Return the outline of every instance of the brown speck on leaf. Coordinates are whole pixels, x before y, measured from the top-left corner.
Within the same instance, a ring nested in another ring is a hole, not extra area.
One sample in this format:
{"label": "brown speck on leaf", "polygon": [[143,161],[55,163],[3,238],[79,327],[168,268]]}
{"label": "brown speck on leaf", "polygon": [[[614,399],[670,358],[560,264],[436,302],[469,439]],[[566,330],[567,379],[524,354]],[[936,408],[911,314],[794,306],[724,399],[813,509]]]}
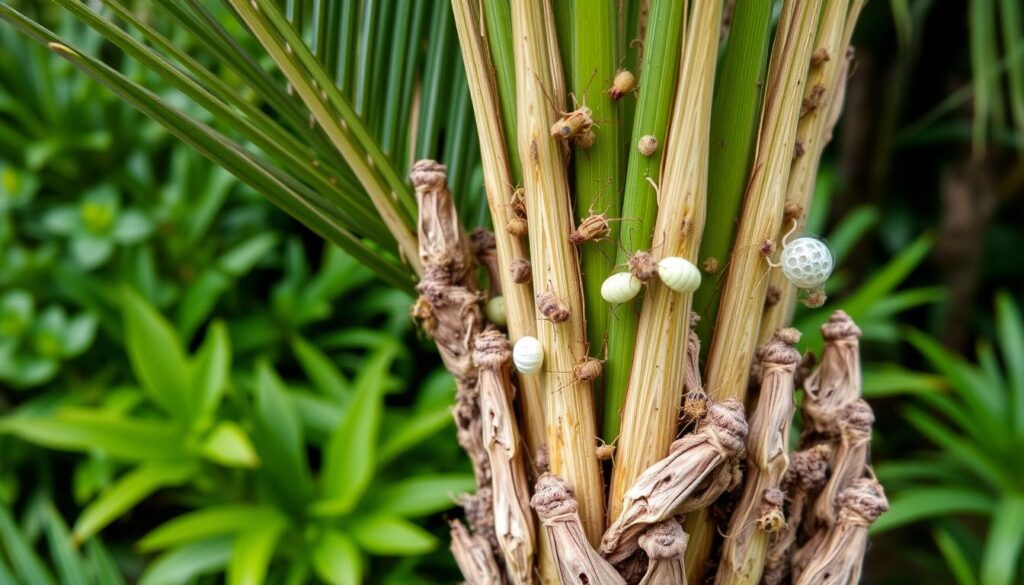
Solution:
{"label": "brown speck on leaf", "polygon": [[773,307],[778,304],[781,299],[782,291],[777,287],[773,285],[768,285],[765,297],[765,308]]}
{"label": "brown speck on leaf", "polygon": [[651,253],[646,251],[637,251],[628,259],[627,264],[631,273],[639,280],[644,283],[652,281],[658,274],[658,266]]}
{"label": "brown speck on leaf", "polygon": [[646,157],[652,156],[658,147],[658,140],[652,135],[644,135],[639,139],[637,147],[640,154]]}
{"label": "brown speck on leaf", "polygon": [[776,244],[774,240],[767,238],[761,241],[761,243],[759,247],[761,252],[764,256],[769,256],[775,252],[776,248]]}
{"label": "brown speck on leaf", "polygon": [[811,65],[815,67],[819,66],[831,60],[831,55],[829,51],[826,47],[820,47],[812,53]]}
{"label": "brown speck on leaf", "polygon": [[719,268],[719,264],[718,260],[713,257],[707,257],[702,263],[701,267],[704,272],[709,274],[713,274],[717,272]]}
{"label": "brown speck on leaf", "polygon": [[512,281],[517,284],[524,284],[530,282],[532,278],[531,262],[524,258],[518,258],[513,260],[510,269],[512,277]]}
{"label": "brown speck on leaf", "polygon": [[536,139],[532,139],[530,143],[530,158],[534,163],[538,162],[539,158],[539,152],[538,145]]}
{"label": "brown speck on leaf", "polygon": [[793,156],[794,161],[798,159],[804,155],[806,151],[803,139],[797,137],[794,143]]}
{"label": "brown speck on leaf", "polygon": [[536,301],[538,309],[543,316],[554,323],[562,323],[568,320],[570,316],[570,312],[566,304],[562,301],[552,291],[547,291],[536,296]]}
{"label": "brown speck on leaf", "polygon": [[578,245],[587,241],[598,241],[606,237],[610,231],[610,224],[605,214],[591,214],[583,220],[577,228],[569,234],[568,239],[571,244]]}

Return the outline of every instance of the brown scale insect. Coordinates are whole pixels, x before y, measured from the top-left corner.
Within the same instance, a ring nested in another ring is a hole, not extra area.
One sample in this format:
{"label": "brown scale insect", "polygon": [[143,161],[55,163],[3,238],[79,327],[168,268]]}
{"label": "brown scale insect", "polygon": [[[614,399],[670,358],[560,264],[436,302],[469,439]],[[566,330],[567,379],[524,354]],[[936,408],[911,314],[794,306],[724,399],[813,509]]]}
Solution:
{"label": "brown scale insect", "polygon": [[631,71],[624,69],[619,69],[614,76],[611,88],[607,91],[612,100],[618,100],[628,93],[635,91],[636,87],[636,79]]}
{"label": "brown scale insect", "polygon": [[809,308],[819,308],[824,305],[827,299],[827,296],[823,289],[820,288],[809,291],[806,297],[800,301],[803,305]]}
{"label": "brown scale insect", "polygon": [[818,109],[823,103],[826,90],[825,86],[819,83],[812,86],[807,96],[803,99],[800,115],[802,117]]}
{"label": "brown scale insect", "polygon": [[603,361],[587,356],[585,356],[578,361],[573,370],[573,375],[576,380],[583,382],[590,382],[601,376],[603,369]]}
{"label": "brown scale insect", "polygon": [[597,446],[595,449],[595,454],[596,458],[600,461],[605,461],[613,459],[615,450],[615,445],[611,445],[605,444],[602,440],[602,444]]}
{"label": "brown scale insect", "polygon": [[541,293],[536,296],[536,301],[538,309],[544,317],[555,323],[562,323],[566,321],[570,318],[570,312],[567,306],[552,292],[547,292]]}
{"label": "brown scale insect", "polygon": [[646,157],[653,155],[658,147],[658,140],[652,135],[645,135],[640,138],[637,144],[637,147],[640,154]]}
{"label": "brown scale insect", "polygon": [[658,265],[651,253],[646,251],[637,251],[628,259],[627,264],[630,271],[634,276],[643,283],[647,283],[654,279],[658,274]]}
{"label": "brown scale insect", "polygon": [[515,237],[522,237],[528,235],[528,225],[526,219],[519,217],[514,217],[509,219],[506,225],[506,232]]}
{"label": "brown scale insect", "polygon": [[605,214],[592,214],[585,218],[577,228],[569,234],[568,239],[571,244],[578,245],[587,241],[598,241],[605,238],[610,233],[610,223]]}
{"label": "brown scale insect", "polygon": [[713,274],[717,272],[719,268],[719,263],[717,259],[713,257],[707,257],[702,263],[701,267],[703,271],[709,274]]}
{"label": "brown scale insect", "polygon": [[[592,110],[585,105],[576,104],[578,108],[569,112],[563,112],[560,118],[551,126],[550,131],[551,136],[567,142],[580,136],[591,129],[595,124],[592,115]],[[574,96],[572,96],[574,104],[576,101]]]}
{"label": "brown scale insect", "polygon": [[575,144],[582,149],[589,150],[596,142],[597,135],[592,128],[588,128],[574,139]]}
{"label": "brown scale insect", "polygon": [[513,193],[509,206],[511,213],[511,217],[506,224],[506,231],[511,235],[518,237],[522,237],[528,235],[528,228],[526,207],[524,197],[524,189],[518,188]]}
{"label": "brown scale insect", "polygon": [[532,270],[530,261],[524,258],[517,258],[512,261],[510,269],[513,282],[517,284],[522,284],[530,282],[532,278]]}
{"label": "brown scale insect", "polygon": [[830,53],[826,47],[820,47],[812,54],[811,65],[815,67],[823,64],[831,60],[831,56]]}

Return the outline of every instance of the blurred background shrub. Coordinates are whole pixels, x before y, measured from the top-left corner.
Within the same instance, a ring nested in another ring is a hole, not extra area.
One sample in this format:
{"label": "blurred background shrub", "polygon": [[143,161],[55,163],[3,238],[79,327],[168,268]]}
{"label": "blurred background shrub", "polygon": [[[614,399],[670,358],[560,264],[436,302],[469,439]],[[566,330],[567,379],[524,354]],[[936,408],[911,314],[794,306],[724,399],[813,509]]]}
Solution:
{"label": "blurred background shrub", "polygon": [[[445,548],[443,513],[473,481],[456,446],[448,408],[455,388],[408,320],[410,297],[383,284],[351,258],[307,232],[228,174],[171,138],[159,126],[6,25],[0,30],[0,583],[208,583],[226,574],[232,582],[305,582],[448,583],[457,576]],[[816,349],[817,329],[833,307],[847,310],[864,328],[865,389],[879,417],[873,457],[893,505],[876,527],[865,582],[919,582],[996,585],[1022,582],[1024,530],[1024,325],[1021,318],[1024,235],[1024,23],[1016,0],[869,2],[856,38],[857,54],[842,125],[823,168],[808,230],[826,235],[840,262],[825,309],[796,313],[808,349]],[[457,164],[461,212],[471,226],[481,217],[480,177],[467,104],[451,98],[445,127],[457,128],[445,142],[439,121],[420,133],[447,144],[436,156]],[[102,38],[61,10],[41,13],[49,26],[82,47],[103,51]],[[428,68],[423,100],[441,108],[440,86],[464,96],[459,66]],[[163,87],[156,75],[126,59],[120,70],[151,87]],[[455,52],[432,48],[431,61]],[[429,23],[443,34],[446,20]]]}

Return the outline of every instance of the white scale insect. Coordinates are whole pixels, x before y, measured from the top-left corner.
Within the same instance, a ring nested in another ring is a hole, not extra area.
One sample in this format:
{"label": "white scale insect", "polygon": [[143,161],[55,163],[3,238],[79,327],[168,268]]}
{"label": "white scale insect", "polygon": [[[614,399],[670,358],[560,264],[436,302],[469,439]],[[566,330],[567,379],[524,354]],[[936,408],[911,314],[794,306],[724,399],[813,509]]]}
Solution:
{"label": "white scale insect", "polygon": [[544,360],[544,351],[540,342],[537,338],[530,336],[522,336],[515,344],[513,348],[513,361],[518,371],[524,374],[533,374],[540,371]]}
{"label": "white scale insect", "polygon": [[811,236],[802,236],[787,243],[784,238],[780,261],[776,266],[781,266],[784,276],[796,287],[802,289],[815,289],[821,287],[828,279],[834,268],[834,258],[826,243],[818,238]]}
{"label": "white scale insect", "polygon": [[603,283],[601,289],[601,295],[604,300],[609,303],[618,304],[628,302],[637,296],[641,289],[641,282],[631,272],[621,272],[610,275]]}
{"label": "white scale insect", "polygon": [[658,274],[665,285],[674,290],[681,293],[692,293],[701,285],[701,275],[699,269],[691,262],[681,257],[665,257],[658,262]]}

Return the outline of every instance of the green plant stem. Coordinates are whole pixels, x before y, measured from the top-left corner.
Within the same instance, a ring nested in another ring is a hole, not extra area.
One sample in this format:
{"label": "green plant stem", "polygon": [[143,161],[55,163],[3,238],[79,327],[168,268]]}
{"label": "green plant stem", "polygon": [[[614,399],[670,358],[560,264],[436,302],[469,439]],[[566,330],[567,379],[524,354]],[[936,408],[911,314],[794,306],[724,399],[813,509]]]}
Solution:
{"label": "green plant stem", "polygon": [[[555,26],[555,32],[557,36],[557,46],[560,56],[560,61],[568,87],[575,87],[575,81],[572,77],[573,70],[570,64],[573,62],[573,48],[574,16],[576,0],[557,0],[551,3]],[[554,100],[556,109],[563,109],[563,105],[569,103],[568,96],[561,96],[555,95],[550,97]],[[588,7],[594,7],[588,0],[582,1]]]}
{"label": "green plant stem", "polygon": [[[618,7],[612,2],[589,3],[575,1],[573,11],[573,30],[587,33],[574,35],[572,46],[572,76],[574,94],[591,109],[593,118],[599,123],[594,129],[598,139],[590,149],[574,148],[576,209],[576,220],[580,221],[592,214],[603,214],[611,218],[619,217],[621,205],[619,194],[620,170],[617,108],[606,90],[611,85],[617,66],[616,43]],[[606,338],[609,313],[607,304],[601,302],[601,287],[604,280],[613,270],[618,238],[618,222],[612,222],[612,230],[606,239],[580,243],[581,265],[586,306],[587,329],[590,353],[600,352]],[[595,396],[601,396],[599,381],[595,381]]]}
{"label": "green plant stem", "polygon": [[491,56],[500,104],[506,148],[509,156],[509,163],[513,180],[518,184],[522,181],[522,166],[518,156],[517,135],[515,71],[513,56],[510,7],[508,1],[483,2],[483,17],[486,33],[486,44]]}
{"label": "green plant stem", "polygon": [[[652,156],[642,156],[635,147],[641,136],[654,135],[660,145],[664,145],[678,72],[684,8],[679,0],[652,0],[650,24],[645,42],[647,58],[640,73],[639,92],[625,184],[616,266],[624,265],[634,251],[650,249],[657,212],[656,193],[647,178],[658,179],[661,168],[661,148]],[[620,412],[630,374],[638,322],[637,308],[632,302],[614,307],[610,312],[608,331],[608,357],[605,369],[605,400],[602,436],[608,441],[614,441],[618,434]]]}
{"label": "green plant stem", "polygon": [[761,106],[768,52],[773,0],[749,0],[736,3],[730,30],[721,59],[721,65],[716,82],[716,101],[712,116],[709,169],[707,224],[699,256],[700,260],[715,259],[717,271],[705,275],[703,285],[695,292],[693,308],[701,317],[697,329],[703,348],[708,349],[720,298],[720,287],[735,236],[740,209],[749,176]]}

